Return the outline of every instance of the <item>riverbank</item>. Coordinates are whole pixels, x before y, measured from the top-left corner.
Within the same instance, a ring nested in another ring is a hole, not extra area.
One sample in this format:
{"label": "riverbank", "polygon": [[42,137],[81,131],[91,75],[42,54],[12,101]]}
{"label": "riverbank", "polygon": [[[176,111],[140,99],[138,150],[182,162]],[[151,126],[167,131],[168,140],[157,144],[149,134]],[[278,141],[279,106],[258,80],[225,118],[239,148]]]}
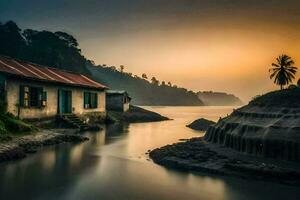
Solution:
{"label": "riverbank", "polygon": [[[64,122],[62,126],[57,126],[58,122],[51,120],[44,122],[45,124],[38,122],[34,122],[34,125],[27,123],[12,116],[8,114],[1,118],[6,119],[2,131],[0,135],[0,162],[19,159],[26,157],[28,154],[36,152],[44,146],[54,145],[62,143],[76,143],[83,142],[90,139],[78,134],[78,129],[71,129]],[[168,118],[154,112],[146,110],[142,108],[134,106],[130,106],[130,110],[124,113],[122,112],[109,112],[107,122],[124,122],[128,123],[149,122],[153,122],[157,121],[168,120]]]}
{"label": "riverbank", "polygon": [[296,186],[300,186],[300,168],[299,163],[275,160],[252,156],[213,144],[208,143],[201,137],[199,138],[194,138],[184,141],[152,150],[149,154],[150,158],[157,164],[170,168],[187,171],[201,172],[222,175],[233,176],[248,179],[269,181]]}
{"label": "riverbank", "polygon": [[40,149],[45,146],[54,145],[62,143],[78,143],[83,142],[88,140],[88,138],[81,135],[70,133],[60,133],[48,130],[43,130],[29,135],[17,136],[13,137],[11,140],[4,142],[0,143],[0,162],[19,159],[25,158],[29,154],[37,152]]}

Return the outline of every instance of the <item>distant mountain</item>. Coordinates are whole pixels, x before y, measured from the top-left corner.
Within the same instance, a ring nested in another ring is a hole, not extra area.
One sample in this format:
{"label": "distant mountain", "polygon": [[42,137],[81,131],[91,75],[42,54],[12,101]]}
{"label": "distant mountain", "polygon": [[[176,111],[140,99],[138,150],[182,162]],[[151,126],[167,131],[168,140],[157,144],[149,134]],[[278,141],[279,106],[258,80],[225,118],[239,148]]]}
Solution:
{"label": "distant mountain", "polygon": [[229,94],[221,92],[204,91],[202,92],[198,92],[197,95],[200,100],[206,105],[211,106],[235,106],[242,105],[243,103],[240,99],[232,94]]}
{"label": "distant mountain", "polygon": [[27,61],[39,64],[53,67],[65,70],[81,73],[91,77],[96,80],[105,84],[112,89],[117,90],[125,90],[131,95],[134,104],[143,105],[159,105],[194,106],[200,106],[204,103],[199,99],[195,93],[184,88],[180,88],[170,83],[166,84],[163,80],[161,83],[154,77],[149,81],[148,81],[145,73],[142,78],[124,72],[124,67],[120,65],[120,71],[117,71],[115,67],[96,66],[93,62],[85,58],[82,54],[77,41],[72,35],[62,32],[39,31],[30,29],[22,30],[18,27],[16,23],[12,21],[9,21],[4,24],[0,22],[0,54]]}
{"label": "distant mountain", "polygon": [[93,79],[105,84],[111,88],[115,90],[125,90],[129,93],[132,98],[132,103],[139,105],[158,105],[181,106],[201,106],[205,104],[199,99],[195,93],[184,88],[178,88],[177,86],[173,86],[167,85],[163,83],[159,84],[157,80],[153,80],[150,82],[147,80],[136,76],[132,76],[130,73],[126,73],[117,71],[114,67],[108,67],[88,65],[88,69],[89,69]]}

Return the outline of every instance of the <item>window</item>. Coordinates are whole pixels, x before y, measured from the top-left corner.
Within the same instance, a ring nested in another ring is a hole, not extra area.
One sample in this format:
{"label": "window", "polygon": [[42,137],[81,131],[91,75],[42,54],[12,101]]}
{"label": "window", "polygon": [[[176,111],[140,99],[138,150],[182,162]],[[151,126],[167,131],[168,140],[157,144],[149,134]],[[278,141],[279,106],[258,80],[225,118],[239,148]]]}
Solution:
{"label": "window", "polygon": [[93,92],[84,92],[84,108],[86,109],[97,108],[98,106],[98,94]]}
{"label": "window", "polygon": [[33,87],[25,86],[21,86],[20,89],[20,106],[27,107],[45,107],[47,103],[47,92],[42,90],[44,89],[40,87]]}

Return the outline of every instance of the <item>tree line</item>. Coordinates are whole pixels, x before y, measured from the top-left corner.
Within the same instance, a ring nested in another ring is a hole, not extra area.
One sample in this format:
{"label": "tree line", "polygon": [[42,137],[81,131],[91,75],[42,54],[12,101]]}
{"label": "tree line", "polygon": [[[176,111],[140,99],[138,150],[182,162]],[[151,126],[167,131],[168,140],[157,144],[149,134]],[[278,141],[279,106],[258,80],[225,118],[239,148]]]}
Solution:
{"label": "tree line", "polygon": [[[155,77],[149,78],[145,73],[141,75],[141,77],[125,71],[125,66],[120,64],[119,68],[112,66],[108,66],[105,64],[97,66],[92,60],[89,60],[83,56],[78,43],[75,37],[67,33],[59,31],[54,32],[42,30],[25,29],[25,30],[20,29],[16,23],[12,21],[9,21],[5,23],[0,23],[0,54],[43,65],[53,67],[60,69],[82,73],[96,80],[105,84],[112,89],[121,90],[126,90],[133,97],[133,101],[138,104],[157,105],[204,105],[195,93],[184,88],[180,88],[170,82],[160,81]],[[98,69],[96,73],[90,71],[94,68]]]}

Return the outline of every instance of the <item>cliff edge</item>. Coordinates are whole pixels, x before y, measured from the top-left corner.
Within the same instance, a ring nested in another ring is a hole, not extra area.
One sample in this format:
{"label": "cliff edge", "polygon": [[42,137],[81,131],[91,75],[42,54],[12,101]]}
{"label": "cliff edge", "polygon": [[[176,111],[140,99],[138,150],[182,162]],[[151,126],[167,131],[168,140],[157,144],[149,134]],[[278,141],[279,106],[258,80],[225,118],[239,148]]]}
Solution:
{"label": "cliff edge", "polygon": [[271,92],[261,96],[257,97],[247,105],[236,110],[232,114],[225,118],[219,120],[217,124],[209,128],[206,133],[204,139],[208,142],[216,143],[229,148],[258,156],[300,162],[300,88],[293,88],[284,90]]}

